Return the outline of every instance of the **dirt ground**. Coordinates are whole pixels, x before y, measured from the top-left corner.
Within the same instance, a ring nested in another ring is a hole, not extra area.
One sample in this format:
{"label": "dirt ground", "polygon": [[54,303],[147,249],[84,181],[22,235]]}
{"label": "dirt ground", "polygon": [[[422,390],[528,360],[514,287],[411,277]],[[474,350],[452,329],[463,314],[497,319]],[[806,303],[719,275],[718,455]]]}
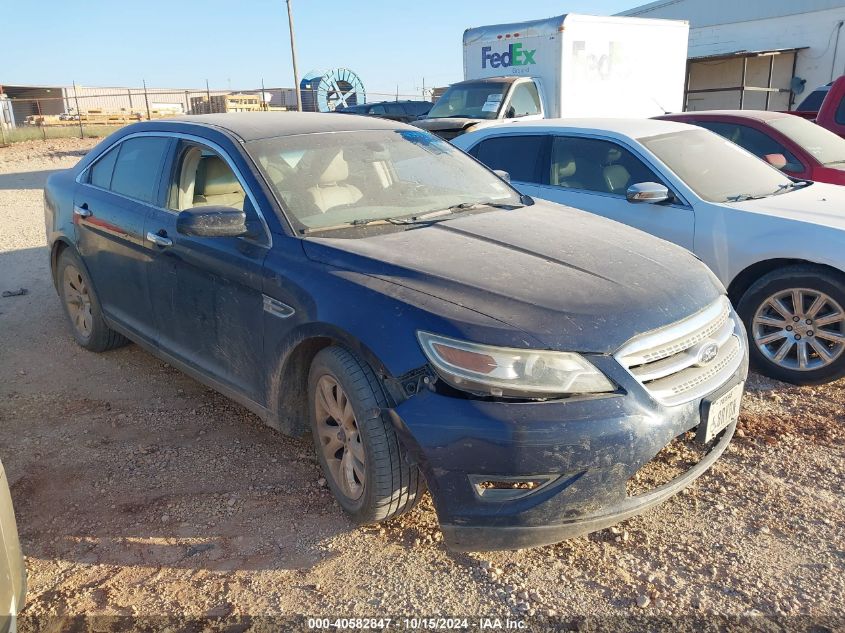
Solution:
{"label": "dirt ground", "polygon": [[[845,628],[845,413],[842,381],[822,387],[795,388],[752,376],[737,436],[718,464],[685,493],[617,527],[549,547],[481,555],[450,553],[444,549],[430,499],[409,515],[381,527],[353,528],[323,486],[310,442],[278,435],[241,407],[202,386],[132,345],[100,356],[78,348],[70,336],[49,278],[40,189],[51,171],[72,166],[95,142],[64,139],[0,148],[0,290],[28,289],[28,294],[0,299],[0,455],[10,480],[29,577],[29,593],[21,624],[23,630],[108,630],[146,627],[188,631],[210,626],[233,631],[308,625],[292,616],[391,617],[402,628],[424,628],[403,617],[458,616],[478,628],[481,616],[523,622],[527,628],[619,629],[637,615],[651,627],[661,622],[671,627],[726,616],[753,628],[804,628],[823,620],[831,631]],[[206,618],[193,628],[185,621]]]}

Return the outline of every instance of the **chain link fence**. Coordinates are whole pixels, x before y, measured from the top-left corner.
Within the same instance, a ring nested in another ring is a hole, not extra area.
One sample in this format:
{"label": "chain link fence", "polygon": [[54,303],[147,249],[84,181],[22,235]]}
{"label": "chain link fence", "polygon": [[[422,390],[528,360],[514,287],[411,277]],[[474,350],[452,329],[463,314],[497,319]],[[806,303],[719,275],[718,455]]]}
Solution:
{"label": "chain link fence", "polygon": [[[123,126],[136,122],[185,115],[232,112],[256,111],[261,112],[296,110],[296,94],[294,88],[254,88],[245,90],[122,88],[93,88],[77,86],[44,88],[0,86],[0,146],[16,141],[72,137],[103,137]],[[422,94],[377,93],[367,92],[366,102],[405,100],[423,100]],[[315,103],[316,99],[307,99],[303,93],[303,102]]]}

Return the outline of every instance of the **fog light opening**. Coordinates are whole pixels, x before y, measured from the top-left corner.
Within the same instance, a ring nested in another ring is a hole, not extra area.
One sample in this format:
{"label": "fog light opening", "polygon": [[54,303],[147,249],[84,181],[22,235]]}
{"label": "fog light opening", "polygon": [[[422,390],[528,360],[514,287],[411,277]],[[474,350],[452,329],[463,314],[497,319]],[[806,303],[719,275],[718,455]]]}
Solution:
{"label": "fog light opening", "polygon": [[535,493],[557,478],[553,475],[542,475],[538,476],[508,477],[469,476],[474,490],[479,498],[486,500],[497,500],[501,501],[517,499]]}

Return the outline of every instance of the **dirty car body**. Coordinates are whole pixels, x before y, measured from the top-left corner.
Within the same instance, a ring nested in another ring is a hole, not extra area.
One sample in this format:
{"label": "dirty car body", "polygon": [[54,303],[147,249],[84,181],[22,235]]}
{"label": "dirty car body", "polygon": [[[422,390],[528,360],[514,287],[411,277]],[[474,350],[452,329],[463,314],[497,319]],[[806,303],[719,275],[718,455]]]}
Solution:
{"label": "dirty car body", "polygon": [[[729,396],[736,406],[747,369],[744,332],[718,280],[687,251],[614,222],[559,205],[534,202],[441,139],[409,126],[370,118],[265,113],[203,116],[131,125],[104,141],[72,170],[52,176],[45,191],[47,229],[54,272],[68,248],[77,255],[97,293],[94,305],[110,328],[253,410],[272,427],[294,435],[308,431],[310,368],[327,348],[341,348],[365,365],[386,397],[373,413],[398,440],[400,458],[421,472],[430,490],[448,546],[466,550],[508,549],[549,543],[607,526],[665,499],[700,475],[723,452],[737,424],[734,411],[706,441],[704,459],[675,479],[641,495],[627,495],[626,482],[676,436],[707,426],[708,411]],[[240,236],[216,237],[185,234],[185,221],[196,221],[196,209],[179,210],[183,202],[207,206],[204,214],[242,212],[247,230]],[[135,139],[161,139],[129,146],[136,174],[151,160],[154,184],[140,193],[110,191],[122,187],[121,158],[110,153]],[[192,160],[200,162],[195,183],[180,178]],[[238,183],[226,182],[218,158],[229,167]],[[96,165],[113,171],[107,180]]]}

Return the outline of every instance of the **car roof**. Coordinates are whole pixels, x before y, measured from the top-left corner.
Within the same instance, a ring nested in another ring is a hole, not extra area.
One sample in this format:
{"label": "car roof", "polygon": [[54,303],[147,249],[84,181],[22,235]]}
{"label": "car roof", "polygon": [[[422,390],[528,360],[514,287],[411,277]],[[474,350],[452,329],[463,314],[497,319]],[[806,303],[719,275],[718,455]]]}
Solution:
{"label": "car roof", "polygon": [[228,131],[244,141],[283,136],[328,132],[337,132],[371,130],[418,129],[407,125],[393,121],[371,117],[337,116],[330,113],[298,112],[241,112],[216,114],[188,115],[133,124],[132,128],[137,131],[154,130],[159,123],[180,123],[196,126],[207,126]]}
{"label": "car roof", "polygon": [[695,117],[737,117],[755,120],[763,122],[793,116],[788,113],[775,111],[753,110],[706,110],[704,111],[697,111],[673,114],[667,116],[688,118]]}
{"label": "car roof", "polygon": [[521,130],[531,130],[537,132],[583,131],[590,130],[635,138],[641,138],[687,130],[698,129],[693,126],[680,122],[642,118],[561,118],[557,119],[545,119],[526,121],[520,121],[482,128],[477,134],[492,133],[504,131],[510,134],[517,134]]}

